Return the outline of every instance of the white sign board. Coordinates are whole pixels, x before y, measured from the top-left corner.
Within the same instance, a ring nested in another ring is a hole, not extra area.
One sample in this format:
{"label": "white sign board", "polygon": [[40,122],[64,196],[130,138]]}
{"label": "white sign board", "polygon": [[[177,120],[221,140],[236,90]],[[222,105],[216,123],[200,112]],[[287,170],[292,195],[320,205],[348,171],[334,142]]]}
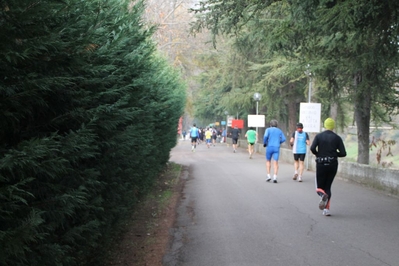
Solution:
{"label": "white sign board", "polygon": [[317,133],[320,132],[321,124],[321,104],[319,103],[300,103],[300,107],[299,122],[301,122],[304,126],[303,130],[306,132],[313,132]]}
{"label": "white sign board", "polygon": [[228,116],[227,126],[230,127],[232,126],[232,120],[234,120],[234,116]]}
{"label": "white sign board", "polygon": [[248,115],[248,127],[265,127],[265,115]]}

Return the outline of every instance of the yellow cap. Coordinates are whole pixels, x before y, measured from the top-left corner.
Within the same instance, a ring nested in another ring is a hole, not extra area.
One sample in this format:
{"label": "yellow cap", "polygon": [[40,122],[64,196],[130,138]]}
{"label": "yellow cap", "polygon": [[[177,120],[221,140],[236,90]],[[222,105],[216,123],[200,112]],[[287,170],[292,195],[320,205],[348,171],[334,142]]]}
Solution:
{"label": "yellow cap", "polygon": [[335,127],[335,121],[331,118],[327,118],[324,122],[324,128],[328,130],[333,130]]}

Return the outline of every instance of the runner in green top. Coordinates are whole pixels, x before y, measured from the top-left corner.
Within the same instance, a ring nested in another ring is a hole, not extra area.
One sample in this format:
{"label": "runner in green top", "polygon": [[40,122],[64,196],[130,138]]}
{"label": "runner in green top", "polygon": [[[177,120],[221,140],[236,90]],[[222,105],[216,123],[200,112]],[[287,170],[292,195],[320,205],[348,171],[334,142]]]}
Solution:
{"label": "runner in green top", "polygon": [[254,152],[254,145],[256,142],[258,138],[257,132],[255,131],[253,127],[250,127],[248,131],[246,132],[245,137],[247,138],[248,144],[248,151],[250,156],[248,157],[251,159]]}

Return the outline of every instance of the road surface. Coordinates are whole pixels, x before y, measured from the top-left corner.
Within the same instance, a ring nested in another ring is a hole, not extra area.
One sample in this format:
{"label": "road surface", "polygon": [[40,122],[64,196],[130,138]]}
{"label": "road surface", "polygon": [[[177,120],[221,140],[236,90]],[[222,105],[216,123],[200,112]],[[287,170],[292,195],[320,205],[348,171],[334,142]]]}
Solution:
{"label": "road surface", "polygon": [[332,186],[331,217],[323,216],[318,207],[319,198],[315,192],[314,172],[305,171],[302,184],[292,180],[293,172],[293,165],[280,162],[280,167],[277,184],[265,182],[266,176],[265,159],[264,154],[255,154],[251,160],[243,146],[234,154],[232,147],[220,143],[208,149],[204,144],[199,145],[195,152],[191,152],[190,140],[180,141],[171,154],[171,161],[184,165],[183,177],[186,181],[178,211],[176,225],[171,231],[173,238],[170,251],[164,256],[163,265],[202,266],[321,266],[399,266],[399,199],[354,183],[344,181],[337,176]]}

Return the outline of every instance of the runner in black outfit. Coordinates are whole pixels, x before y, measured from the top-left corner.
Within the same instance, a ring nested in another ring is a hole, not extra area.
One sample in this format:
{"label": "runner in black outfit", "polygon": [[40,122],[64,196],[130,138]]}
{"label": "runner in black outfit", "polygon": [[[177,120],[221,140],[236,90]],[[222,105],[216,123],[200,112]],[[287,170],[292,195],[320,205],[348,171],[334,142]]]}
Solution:
{"label": "runner in black outfit", "polygon": [[338,157],[346,157],[346,150],[341,137],[336,134],[332,131],[335,126],[335,122],[332,118],[327,118],[324,123],[325,132],[317,134],[310,148],[311,152],[316,156],[316,192],[321,198],[319,204],[319,208],[323,211],[323,215],[330,216],[330,211],[331,187],[338,168]]}
{"label": "runner in black outfit", "polygon": [[238,141],[240,134],[240,132],[237,126],[238,125],[235,125],[231,133],[230,133],[232,136],[232,144],[234,151],[233,151],[235,154],[236,150]]}

